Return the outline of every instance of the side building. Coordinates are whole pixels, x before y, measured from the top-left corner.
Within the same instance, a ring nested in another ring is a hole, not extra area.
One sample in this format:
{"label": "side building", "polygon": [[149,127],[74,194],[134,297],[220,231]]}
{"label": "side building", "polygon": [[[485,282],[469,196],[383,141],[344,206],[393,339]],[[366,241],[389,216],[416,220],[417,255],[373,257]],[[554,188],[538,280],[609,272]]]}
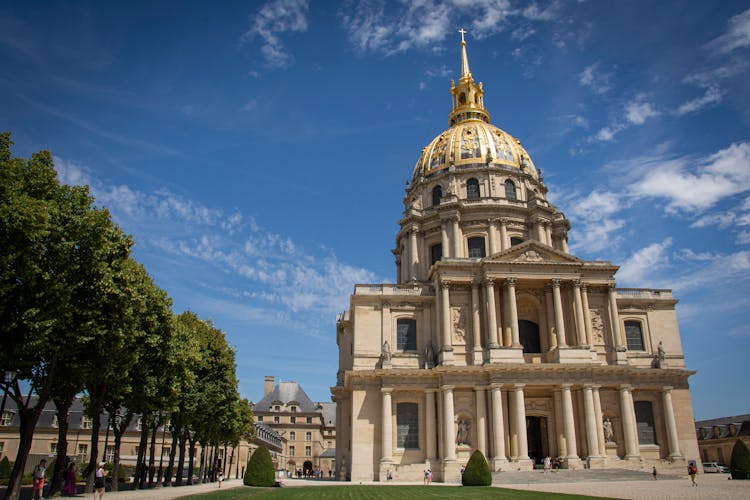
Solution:
{"label": "side building", "polygon": [[284,449],[280,454],[278,468],[284,469],[293,477],[298,471],[306,476],[312,475],[319,470],[323,478],[328,478],[335,471],[336,411],[336,403],[324,402],[313,402],[298,383],[294,381],[280,381],[276,384],[274,376],[266,376],[264,380],[264,395],[252,408],[258,423],[262,423],[275,431],[282,437]]}
{"label": "side building", "polygon": [[716,462],[721,465],[729,466],[731,459],[733,448],[737,440],[742,440],[750,449],[750,414],[739,415],[698,421],[694,423],[702,462]]}
{"label": "side building", "polygon": [[394,244],[396,284],[356,284],[348,309],[336,319],[339,368],[332,394],[337,406],[338,435],[337,454],[338,477],[354,481],[418,480],[429,467],[438,481],[459,482],[461,469],[475,449],[486,455],[493,471],[529,470],[548,456],[558,458],[563,467],[651,469],[683,471],[686,459],[699,460],[688,378],[694,374],[685,364],[672,291],[661,289],[618,288],[614,277],[619,267],[607,261],[587,261],[569,253],[569,220],[548,200],[543,176],[517,138],[490,123],[490,113],[484,106],[485,88],[473,79],[462,37],[460,80],[451,83],[448,127],[422,149],[403,197],[404,210]]}

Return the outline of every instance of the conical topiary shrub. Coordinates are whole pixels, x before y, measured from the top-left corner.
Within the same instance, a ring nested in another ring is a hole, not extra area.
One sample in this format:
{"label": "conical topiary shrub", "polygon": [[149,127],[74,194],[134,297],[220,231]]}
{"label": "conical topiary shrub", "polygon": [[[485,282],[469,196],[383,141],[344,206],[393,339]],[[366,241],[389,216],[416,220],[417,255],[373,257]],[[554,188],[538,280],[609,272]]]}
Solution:
{"label": "conical topiary shrub", "polygon": [[10,477],[11,469],[11,465],[6,455],[0,462],[0,479],[7,479]]}
{"label": "conical topiary shrub", "polygon": [[462,475],[462,486],[490,486],[492,482],[491,472],[488,464],[484,456],[481,451],[475,450],[472,454]]}
{"label": "conical topiary shrub", "polygon": [[750,450],[742,440],[738,439],[733,448],[731,460],[731,473],[732,479],[750,479]]}
{"label": "conical topiary shrub", "polygon": [[275,471],[269,451],[265,445],[261,445],[253,453],[248,463],[244,478],[244,484],[250,486],[271,487],[275,485]]}

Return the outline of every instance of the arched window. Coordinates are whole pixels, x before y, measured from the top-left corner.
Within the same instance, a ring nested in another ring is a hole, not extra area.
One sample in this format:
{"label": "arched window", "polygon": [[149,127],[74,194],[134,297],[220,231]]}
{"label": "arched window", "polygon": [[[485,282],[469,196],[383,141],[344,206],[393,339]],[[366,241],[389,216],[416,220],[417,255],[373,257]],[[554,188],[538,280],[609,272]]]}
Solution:
{"label": "arched window", "polygon": [[461,105],[466,104],[466,94],[462,92],[459,96],[459,102]]}
{"label": "arched window", "polygon": [[435,206],[439,205],[441,203],[442,195],[442,190],[441,186],[438,185],[433,188],[432,193],[432,205]]}
{"label": "arched window", "polygon": [[504,184],[505,186],[505,190],[506,198],[510,200],[517,200],[517,193],[515,184],[510,180],[506,180]]}
{"label": "arched window", "polygon": [[430,247],[431,257],[431,265],[442,259],[442,245],[443,244],[440,243],[433,245]]}
{"label": "arched window", "polygon": [[510,244],[511,242],[511,247],[519,245],[523,243],[524,241],[522,238],[518,237],[511,237]]}
{"label": "arched window", "polygon": [[472,178],[467,181],[467,199],[476,199],[480,198],[480,191],[478,179]]}
{"label": "arched window", "polygon": [[628,350],[644,351],[644,345],[642,331],[642,326],[640,321],[631,320],[624,322],[625,328],[627,346]]}
{"label": "arched window", "polygon": [[397,319],[397,349],[401,351],[416,351],[417,340],[416,337],[416,320],[412,319]]}
{"label": "arched window", "polygon": [[649,401],[635,401],[634,405],[636,417],[638,440],[638,444],[656,444],[653,411],[652,403]]}
{"label": "arched window", "polygon": [[399,403],[396,405],[397,427],[397,447],[404,449],[419,449],[419,428],[418,407],[417,403]]}
{"label": "arched window", "polygon": [[519,332],[519,340],[523,347],[523,353],[541,353],[541,347],[539,331],[539,327],[536,323],[526,320],[518,320]]}
{"label": "arched window", "polygon": [[474,237],[468,239],[468,254],[469,258],[482,258],[486,256],[485,247],[485,239],[482,237]]}

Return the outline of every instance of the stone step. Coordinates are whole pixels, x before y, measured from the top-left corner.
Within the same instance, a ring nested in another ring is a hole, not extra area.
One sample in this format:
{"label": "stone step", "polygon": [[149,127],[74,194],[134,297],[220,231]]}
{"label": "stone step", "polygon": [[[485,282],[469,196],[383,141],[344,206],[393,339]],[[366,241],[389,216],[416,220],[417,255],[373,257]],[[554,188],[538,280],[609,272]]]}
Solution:
{"label": "stone step", "polygon": [[[570,470],[561,469],[547,472],[542,470],[497,472],[493,473],[493,484],[522,484],[545,483],[568,483],[581,481],[592,482],[626,481],[637,480],[648,480],[653,478],[649,472],[620,469],[592,469]],[[663,474],[659,473],[657,478],[670,479],[676,479],[680,477],[671,471]]]}

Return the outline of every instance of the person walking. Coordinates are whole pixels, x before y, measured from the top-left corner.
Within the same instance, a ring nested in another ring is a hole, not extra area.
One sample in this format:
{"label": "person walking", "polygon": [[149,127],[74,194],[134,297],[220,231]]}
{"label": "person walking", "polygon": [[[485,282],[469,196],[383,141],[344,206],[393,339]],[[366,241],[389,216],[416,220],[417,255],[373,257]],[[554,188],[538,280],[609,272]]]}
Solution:
{"label": "person walking", "polygon": [[75,496],[77,493],[76,476],[76,463],[71,461],[67,468],[65,472],[65,479],[63,491],[64,494],[70,496]]}
{"label": "person walking", "polygon": [[95,472],[94,485],[94,500],[102,499],[105,491],[105,477],[107,476],[107,472],[104,469],[105,462],[100,462]]}
{"label": "person walking", "polygon": [[657,470],[655,466],[653,466],[652,471],[652,475],[654,480],[657,480]]}
{"label": "person walking", "polygon": [[42,459],[35,467],[33,471],[33,482],[32,499],[37,499],[37,491],[39,494],[39,499],[43,498],[43,490],[45,485],[46,477],[46,460]]}
{"label": "person walking", "polygon": [[691,480],[692,486],[697,487],[697,484],[695,478],[697,471],[697,467],[693,464],[692,463],[688,465],[688,473],[689,475]]}

